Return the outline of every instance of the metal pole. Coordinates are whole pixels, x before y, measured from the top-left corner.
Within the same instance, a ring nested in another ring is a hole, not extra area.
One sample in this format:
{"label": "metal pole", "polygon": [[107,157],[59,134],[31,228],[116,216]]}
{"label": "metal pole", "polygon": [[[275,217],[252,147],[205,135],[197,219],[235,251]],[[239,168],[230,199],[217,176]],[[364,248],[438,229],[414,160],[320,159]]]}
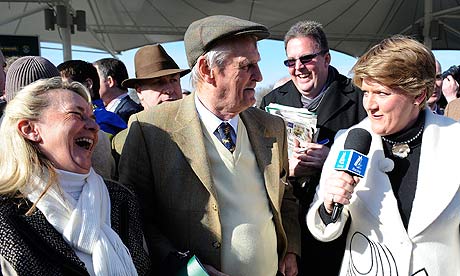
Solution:
{"label": "metal pole", "polygon": [[434,0],[425,0],[424,3],[424,25],[423,30],[424,42],[425,46],[427,46],[430,50],[432,47],[432,40],[430,34],[430,30],[432,18],[432,1]]}
{"label": "metal pole", "polygon": [[66,26],[59,27],[61,35],[62,35],[63,53],[63,61],[67,61],[72,59],[71,42],[71,30],[70,26],[71,22],[70,10],[70,6],[68,1],[65,1],[65,14],[66,22],[67,22]]}

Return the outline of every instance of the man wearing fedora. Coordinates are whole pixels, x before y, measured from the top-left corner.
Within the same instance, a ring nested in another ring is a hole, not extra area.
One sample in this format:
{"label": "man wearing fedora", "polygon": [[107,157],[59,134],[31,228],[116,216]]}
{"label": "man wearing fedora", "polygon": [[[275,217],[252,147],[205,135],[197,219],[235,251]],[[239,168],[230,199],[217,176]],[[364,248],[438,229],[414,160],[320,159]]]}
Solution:
{"label": "man wearing fedora", "polygon": [[[136,53],[134,58],[136,78],[127,78],[120,83],[125,88],[134,88],[144,110],[145,109],[158,105],[164,102],[179,100],[183,97],[180,81],[181,77],[189,73],[191,69],[180,69],[173,59],[167,53],[161,45],[158,44],[141,47]],[[112,138],[112,152],[117,164],[122,151],[128,130],[129,129],[125,129]]]}
{"label": "man wearing fedora", "polygon": [[210,275],[254,276],[297,275],[296,255],[300,250],[300,232],[297,217],[298,204],[286,179],[288,168],[286,132],[283,120],[253,107],[255,100],[255,85],[263,79],[257,63],[260,59],[256,41],[270,36],[267,28],[263,25],[229,16],[216,15],[207,17],[194,22],[187,29],[184,39],[188,62],[192,70],[191,80],[195,90],[191,95],[181,100],[163,104],[133,115],[130,124],[120,161],[120,181],[134,188],[141,204],[147,244],[157,275],[174,275],[174,271],[184,265],[191,254],[196,255]]}
{"label": "man wearing fedora", "polygon": [[135,72],[136,78],[127,79],[122,82],[122,85],[127,88],[134,88],[144,109],[161,104],[162,102],[178,100],[182,98],[182,92],[180,82],[180,78],[189,73],[191,69],[180,69],[171,57],[167,53],[161,45],[150,45],[142,47],[135,53]]}
{"label": "man wearing fedora", "polygon": [[122,84],[123,80],[128,79],[128,73],[126,67],[123,62],[118,59],[112,58],[102,58],[93,63],[94,66],[97,70],[100,81],[100,88],[99,90],[100,96],[105,106],[106,110],[117,114],[127,123],[131,115],[140,111],[144,108],[133,100],[128,94],[127,88],[123,87]]}

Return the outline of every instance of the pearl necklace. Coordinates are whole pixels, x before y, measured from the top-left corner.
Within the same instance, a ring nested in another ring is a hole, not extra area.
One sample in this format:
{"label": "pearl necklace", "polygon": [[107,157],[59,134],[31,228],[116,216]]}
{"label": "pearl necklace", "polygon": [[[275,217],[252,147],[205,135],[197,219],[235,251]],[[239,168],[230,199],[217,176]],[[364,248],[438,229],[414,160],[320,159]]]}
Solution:
{"label": "pearl necklace", "polygon": [[392,154],[397,157],[400,158],[405,158],[409,155],[410,149],[409,144],[415,140],[422,134],[424,128],[423,124],[420,129],[416,135],[410,139],[406,140],[407,141],[400,142],[392,141],[382,136],[382,140],[392,145]]}

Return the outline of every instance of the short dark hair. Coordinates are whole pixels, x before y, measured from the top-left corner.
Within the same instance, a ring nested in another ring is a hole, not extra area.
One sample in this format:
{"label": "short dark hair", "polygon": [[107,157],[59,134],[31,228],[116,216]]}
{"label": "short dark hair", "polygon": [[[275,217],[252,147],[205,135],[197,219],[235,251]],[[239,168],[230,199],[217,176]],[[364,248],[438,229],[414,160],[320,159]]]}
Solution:
{"label": "short dark hair", "polygon": [[98,73],[95,67],[91,63],[81,60],[70,60],[62,63],[57,66],[57,70],[58,69],[62,77],[68,78],[81,83],[84,83],[88,78],[92,80],[93,84],[91,94],[93,100],[100,99],[99,88],[100,90],[100,85]]}
{"label": "short dark hair", "polygon": [[127,70],[125,64],[121,61],[117,59],[113,58],[103,58],[93,63],[96,65],[101,77],[106,79],[110,76],[116,81],[116,85],[118,89],[127,90],[121,85],[124,80],[129,78]]}
{"label": "short dark hair", "polygon": [[304,20],[306,21],[300,21],[293,25],[288,31],[285,36],[284,41],[285,47],[286,49],[287,44],[291,39],[299,37],[310,37],[314,39],[317,44],[318,50],[329,50],[328,41],[324,32],[322,25],[315,21]]}

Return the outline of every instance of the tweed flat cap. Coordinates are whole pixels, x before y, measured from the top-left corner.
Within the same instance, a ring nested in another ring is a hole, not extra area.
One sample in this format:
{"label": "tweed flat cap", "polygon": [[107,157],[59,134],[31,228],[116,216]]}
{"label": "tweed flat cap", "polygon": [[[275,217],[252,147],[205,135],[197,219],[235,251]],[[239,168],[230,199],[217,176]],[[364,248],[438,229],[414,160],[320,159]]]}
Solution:
{"label": "tweed flat cap", "polygon": [[191,23],[185,33],[184,37],[184,41],[187,58],[190,69],[194,66],[199,57],[211,49],[214,44],[219,40],[239,35],[248,34],[256,36],[260,40],[269,37],[270,34],[268,30],[264,25],[249,21],[230,16],[222,15],[215,15],[200,19]]}
{"label": "tweed flat cap", "polygon": [[44,79],[53,77],[60,76],[58,69],[48,60],[40,56],[25,56],[18,59],[11,64],[7,70],[6,77],[5,90],[6,100],[7,102],[13,99],[16,94],[24,87],[40,79]]}

